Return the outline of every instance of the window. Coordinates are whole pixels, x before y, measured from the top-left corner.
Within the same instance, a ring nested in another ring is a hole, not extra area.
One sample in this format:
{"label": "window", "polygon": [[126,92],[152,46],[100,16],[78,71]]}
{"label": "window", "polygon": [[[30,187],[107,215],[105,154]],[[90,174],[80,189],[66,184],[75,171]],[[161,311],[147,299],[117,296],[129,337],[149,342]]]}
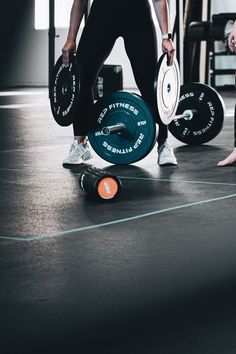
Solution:
{"label": "window", "polygon": [[[55,0],[55,27],[58,28],[67,28],[69,25],[70,13],[73,0]],[[35,0],[35,29],[40,30],[48,29],[49,25],[49,0]]]}

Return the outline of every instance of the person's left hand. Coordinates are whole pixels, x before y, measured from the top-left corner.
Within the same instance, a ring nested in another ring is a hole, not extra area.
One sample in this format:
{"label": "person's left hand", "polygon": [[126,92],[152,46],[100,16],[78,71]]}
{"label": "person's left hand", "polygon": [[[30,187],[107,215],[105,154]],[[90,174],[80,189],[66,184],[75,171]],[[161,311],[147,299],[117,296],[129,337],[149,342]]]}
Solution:
{"label": "person's left hand", "polygon": [[228,46],[230,50],[234,53],[236,53],[236,28],[235,31],[232,31],[229,36],[228,39]]}
{"label": "person's left hand", "polygon": [[171,39],[163,39],[162,43],[162,47],[163,53],[167,53],[168,59],[167,63],[168,65],[172,65],[175,52],[175,47]]}
{"label": "person's left hand", "polygon": [[69,59],[70,53],[74,53],[76,50],[76,42],[73,40],[67,39],[67,40],[62,49],[63,62],[65,66],[69,66]]}

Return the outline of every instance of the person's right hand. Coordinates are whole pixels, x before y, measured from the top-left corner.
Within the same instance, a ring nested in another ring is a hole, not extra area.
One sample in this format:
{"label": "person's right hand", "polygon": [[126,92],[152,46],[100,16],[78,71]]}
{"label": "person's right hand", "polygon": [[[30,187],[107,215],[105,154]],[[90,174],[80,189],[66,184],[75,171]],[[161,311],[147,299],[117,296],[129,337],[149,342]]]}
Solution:
{"label": "person's right hand", "polygon": [[70,40],[68,39],[62,49],[63,62],[65,66],[69,66],[69,57],[70,53],[74,53],[76,50],[76,42],[72,40]]}
{"label": "person's right hand", "polygon": [[174,56],[175,52],[175,47],[172,41],[172,40],[167,39],[163,39],[162,44],[162,49],[163,53],[167,53],[167,63],[168,65],[172,65],[173,63]]}
{"label": "person's right hand", "polygon": [[236,53],[236,36],[234,36],[233,32],[231,32],[228,38],[228,46],[231,51]]}

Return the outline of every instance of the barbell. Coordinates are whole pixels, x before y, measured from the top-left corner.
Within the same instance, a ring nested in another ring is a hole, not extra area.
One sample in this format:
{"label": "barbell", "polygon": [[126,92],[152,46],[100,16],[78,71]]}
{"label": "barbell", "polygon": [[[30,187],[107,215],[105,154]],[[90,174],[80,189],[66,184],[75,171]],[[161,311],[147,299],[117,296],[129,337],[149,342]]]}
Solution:
{"label": "barbell", "polygon": [[[136,94],[127,92],[115,92],[107,95],[97,101],[94,106],[94,116],[97,118],[93,126],[88,135],[89,140],[92,147],[100,157],[109,162],[117,164],[128,164],[136,162],[145,157],[152,149],[156,142],[158,131],[158,126],[154,121],[152,111],[140,96]],[[175,138],[184,143],[192,145],[197,145],[205,143],[213,139],[222,129],[224,117],[224,106],[221,98],[215,90],[204,84],[196,83],[180,86],[180,98],[177,113],[169,124],[169,130]]]}
{"label": "barbell", "polygon": [[[89,142],[96,153],[106,161],[116,164],[130,164],[138,161],[147,156],[156,143],[158,132],[158,126],[154,118],[153,111],[140,95],[131,92],[119,91],[109,93],[96,101],[93,107],[92,122],[88,135]],[[199,83],[193,83],[185,85],[180,85],[179,67],[176,58],[171,66],[167,65],[167,56],[163,53],[157,64],[154,86],[156,97],[158,114],[161,121],[168,126],[172,135],[181,142],[192,145],[198,145],[208,142],[218,135],[223,126],[225,108],[223,100],[216,90],[207,85]],[[75,56],[71,56],[71,61],[69,67],[65,67],[60,56],[54,68],[50,88],[50,100],[53,116],[59,125],[66,126],[72,123],[78,106],[82,76],[82,71]]]}

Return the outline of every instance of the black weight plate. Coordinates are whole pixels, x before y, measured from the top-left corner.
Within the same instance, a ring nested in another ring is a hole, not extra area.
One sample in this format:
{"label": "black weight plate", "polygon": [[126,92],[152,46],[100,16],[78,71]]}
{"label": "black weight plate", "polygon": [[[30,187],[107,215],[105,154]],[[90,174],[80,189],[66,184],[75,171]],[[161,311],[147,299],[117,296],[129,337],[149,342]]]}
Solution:
{"label": "black weight plate", "polygon": [[223,100],[216,90],[207,85],[199,83],[194,83],[190,84],[182,85],[180,89],[180,98],[177,111],[177,115],[181,114],[186,110],[196,110],[197,112],[190,121],[184,118],[178,119],[174,119],[169,125],[169,130],[175,138],[184,143],[191,145],[199,145],[208,142],[217,136],[221,130],[223,126],[225,108]]}
{"label": "black weight plate", "polygon": [[49,95],[51,108],[52,113],[55,120],[59,125],[63,126],[67,126],[71,124],[75,116],[78,105],[80,92],[81,78],[81,69],[75,55],[71,55],[69,67],[63,64],[62,56],[60,56],[55,65],[52,74],[50,85]]}
{"label": "black weight plate", "polygon": [[159,59],[157,64],[156,73],[156,77],[154,81],[154,89],[156,94],[157,106],[157,110],[160,118],[163,123],[167,125],[172,121],[173,117],[176,113],[178,107],[180,90],[180,77],[179,66],[176,57],[174,57],[172,65],[167,65],[167,54],[163,54]]}
{"label": "black weight plate", "polygon": [[[140,96],[133,93],[119,91],[117,92],[111,93],[98,100],[94,106],[93,117],[94,125],[89,132],[88,137],[91,145],[97,154],[105,160],[114,164],[130,164],[140,160],[146,156],[151,150],[155,144],[157,135],[157,128],[151,111],[148,106]],[[115,133],[105,136],[102,131],[104,127],[118,124],[119,123],[123,123],[127,129],[122,133]]]}

